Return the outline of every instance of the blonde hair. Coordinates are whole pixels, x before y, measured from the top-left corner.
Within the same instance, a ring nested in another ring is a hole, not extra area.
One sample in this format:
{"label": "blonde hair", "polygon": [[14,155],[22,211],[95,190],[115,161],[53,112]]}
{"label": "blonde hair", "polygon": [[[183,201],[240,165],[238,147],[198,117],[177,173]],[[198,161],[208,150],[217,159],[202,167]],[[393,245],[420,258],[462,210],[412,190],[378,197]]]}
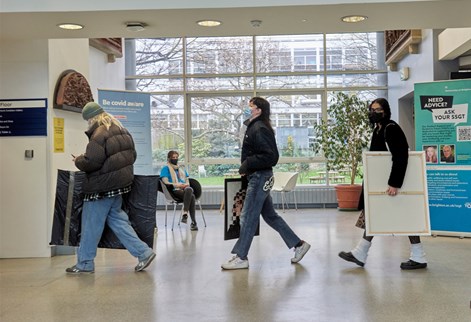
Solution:
{"label": "blonde hair", "polygon": [[97,122],[99,126],[104,125],[107,129],[108,130],[112,124],[114,124],[120,128],[124,128],[120,121],[110,114],[106,112],[103,112],[93,117],[88,120],[89,128],[91,128]]}

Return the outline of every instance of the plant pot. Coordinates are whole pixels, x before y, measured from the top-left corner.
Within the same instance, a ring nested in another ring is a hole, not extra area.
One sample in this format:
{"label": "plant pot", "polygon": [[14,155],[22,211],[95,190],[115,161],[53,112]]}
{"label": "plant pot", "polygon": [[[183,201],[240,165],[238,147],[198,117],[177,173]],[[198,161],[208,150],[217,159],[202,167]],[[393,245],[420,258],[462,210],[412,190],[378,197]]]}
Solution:
{"label": "plant pot", "polygon": [[338,204],[338,210],[357,210],[358,204],[362,189],[362,185],[355,184],[355,185],[340,184],[335,186]]}

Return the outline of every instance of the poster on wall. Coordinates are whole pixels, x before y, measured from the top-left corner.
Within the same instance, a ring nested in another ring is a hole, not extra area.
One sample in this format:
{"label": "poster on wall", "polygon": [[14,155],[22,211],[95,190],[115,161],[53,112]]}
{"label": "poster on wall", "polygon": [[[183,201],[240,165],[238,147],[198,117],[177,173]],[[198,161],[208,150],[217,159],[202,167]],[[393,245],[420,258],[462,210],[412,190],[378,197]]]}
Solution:
{"label": "poster on wall", "polygon": [[442,81],[414,84],[414,103],[416,138],[416,148],[425,151],[426,156],[431,228],[434,233],[455,236],[471,236],[471,123],[469,112],[471,105],[471,80],[462,80]]}
{"label": "poster on wall", "polygon": [[451,168],[442,167],[438,169],[428,169],[427,174],[429,197],[429,204],[431,215],[431,223],[434,234],[471,237],[471,194],[470,190],[471,184],[471,170],[458,170]]}
{"label": "poster on wall", "polygon": [[426,160],[428,165],[471,165],[471,122],[469,118],[469,109],[471,105],[471,80],[457,80],[453,81],[446,81],[426,83],[415,83],[414,92],[415,120],[416,136],[416,144],[417,150],[421,148],[427,152]]}
{"label": "poster on wall", "polygon": [[366,232],[367,236],[384,235],[430,235],[430,219],[428,203],[427,185],[425,163],[425,153],[420,151],[410,151],[408,164],[404,182],[397,195],[393,196],[386,194],[387,184],[390,174],[386,169],[390,169],[392,165],[392,158],[390,152],[367,152],[363,153],[364,181],[365,213]]}
{"label": "poster on wall", "polygon": [[103,107],[105,111],[111,114],[115,117],[126,127],[133,137],[135,144],[137,154],[137,158],[134,167],[134,173],[138,175],[149,175],[153,174],[152,163],[151,125],[150,118],[150,94],[141,92],[106,90],[98,89],[98,103]]}

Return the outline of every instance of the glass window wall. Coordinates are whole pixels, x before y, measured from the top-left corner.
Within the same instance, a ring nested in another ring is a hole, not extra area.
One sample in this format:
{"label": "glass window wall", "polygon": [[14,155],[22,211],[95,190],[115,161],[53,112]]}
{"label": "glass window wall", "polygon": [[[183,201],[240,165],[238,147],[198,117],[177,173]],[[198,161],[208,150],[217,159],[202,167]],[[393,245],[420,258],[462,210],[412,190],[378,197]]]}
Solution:
{"label": "glass window wall", "polygon": [[199,178],[203,185],[222,185],[224,178],[236,175],[240,162],[242,139],[245,129],[243,123],[243,111],[252,96],[264,96],[271,104],[273,126],[275,130],[281,160],[275,169],[282,171],[300,171],[299,184],[321,185],[341,183],[334,181],[344,176],[325,173],[325,165],[314,129],[326,115],[326,110],[333,92],[338,91],[356,94],[368,102],[377,97],[387,97],[387,74],[382,53],[383,33],[355,33],[350,34],[328,34],[272,36],[135,39],[136,54],[126,56],[126,84],[132,84],[135,89],[151,93],[151,110],[154,170],[157,174],[165,163],[168,150],[178,150],[192,175]]}

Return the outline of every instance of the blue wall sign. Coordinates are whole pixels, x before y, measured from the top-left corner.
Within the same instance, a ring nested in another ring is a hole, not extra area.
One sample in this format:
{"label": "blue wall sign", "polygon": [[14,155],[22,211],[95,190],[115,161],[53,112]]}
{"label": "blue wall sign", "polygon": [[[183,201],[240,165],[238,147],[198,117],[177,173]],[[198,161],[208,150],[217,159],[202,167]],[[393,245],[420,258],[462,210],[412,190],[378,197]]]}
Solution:
{"label": "blue wall sign", "polygon": [[0,137],[23,136],[47,136],[47,99],[0,99]]}

